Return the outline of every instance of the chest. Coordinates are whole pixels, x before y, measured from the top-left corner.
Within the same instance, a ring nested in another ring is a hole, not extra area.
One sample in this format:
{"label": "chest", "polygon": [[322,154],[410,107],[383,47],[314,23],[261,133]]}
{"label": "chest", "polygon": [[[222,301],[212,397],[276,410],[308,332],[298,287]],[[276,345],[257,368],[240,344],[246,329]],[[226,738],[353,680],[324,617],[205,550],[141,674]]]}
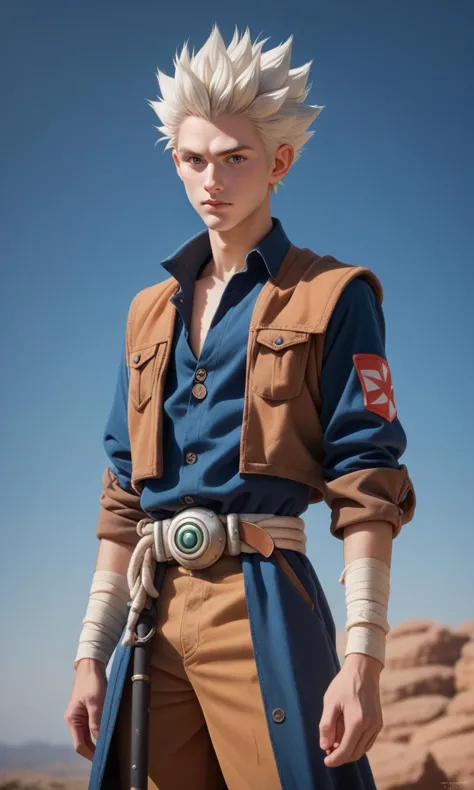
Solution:
{"label": "chest", "polygon": [[[186,305],[180,310],[183,299],[171,300],[177,291],[177,282],[172,282],[153,300],[153,291],[144,293],[149,298],[147,311],[143,303],[129,324],[129,363],[130,367],[128,425],[133,458],[132,485],[139,494],[144,479],[163,477],[164,398],[170,394],[176,399],[181,386],[187,387],[186,409],[188,403],[194,409],[198,404],[190,398],[195,371],[201,366],[216,377],[207,381],[208,395],[203,402],[211,415],[212,398],[216,404],[211,418],[220,422],[219,430],[226,431],[219,404],[226,399],[235,401],[241,393],[241,412],[234,409],[236,420],[231,424],[240,431],[239,470],[241,474],[270,474],[304,483],[318,489],[318,461],[321,439],[316,400],[317,392],[317,357],[314,347],[315,334],[319,336],[319,312],[311,289],[312,279],[304,280],[297,271],[290,282],[285,281],[285,288],[269,277],[264,283],[241,281],[237,272],[226,283],[205,277],[196,279]],[[168,371],[172,351],[178,349],[170,377]],[[176,317],[180,312],[182,320],[176,331]],[[186,343],[189,353],[183,353],[182,342]],[[190,359],[190,354],[194,354],[194,365]]]}
{"label": "chest", "polygon": [[189,343],[194,356],[199,359],[208,333],[220,304],[224,292],[226,288],[226,284],[216,280],[210,276],[196,281],[194,287],[189,332]]}

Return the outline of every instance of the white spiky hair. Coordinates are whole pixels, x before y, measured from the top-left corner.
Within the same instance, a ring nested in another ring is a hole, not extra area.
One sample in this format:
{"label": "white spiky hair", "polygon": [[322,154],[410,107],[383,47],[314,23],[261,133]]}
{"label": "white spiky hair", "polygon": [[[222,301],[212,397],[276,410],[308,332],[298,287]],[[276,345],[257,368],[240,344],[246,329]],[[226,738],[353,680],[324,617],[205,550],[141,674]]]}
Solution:
{"label": "white spiky hair", "polygon": [[[255,125],[260,135],[270,164],[280,144],[290,143],[295,149],[294,162],[300,157],[300,149],[315,133],[305,131],[325,106],[303,105],[312,85],[305,87],[312,61],[290,70],[290,60],[293,34],[284,43],[264,53],[260,52],[268,39],[252,44],[248,27],[240,39],[237,25],[231,42],[227,49],[216,24],[208,39],[196,54],[189,55],[187,41],[183,46],[180,57],[177,52],[174,59],[175,77],[171,77],[158,70],[157,77],[162,96],[159,100],[148,102],[164,125],[155,128],[164,134],[156,141],[169,140],[164,150],[176,147],[180,125],[187,116],[196,116],[210,120],[222,114],[241,114],[247,116]],[[278,184],[273,184],[272,191],[276,193]]]}

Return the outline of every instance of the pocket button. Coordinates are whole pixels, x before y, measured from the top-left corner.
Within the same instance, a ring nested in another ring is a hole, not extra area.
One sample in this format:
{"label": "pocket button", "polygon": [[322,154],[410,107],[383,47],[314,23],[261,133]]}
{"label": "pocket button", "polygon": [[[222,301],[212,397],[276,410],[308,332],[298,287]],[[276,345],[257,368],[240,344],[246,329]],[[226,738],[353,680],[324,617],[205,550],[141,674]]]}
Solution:
{"label": "pocket button", "polygon": [[141,356],[140,354],[136,354],[133,358],[134,363],[136,363],[137,364],[140,360]]}

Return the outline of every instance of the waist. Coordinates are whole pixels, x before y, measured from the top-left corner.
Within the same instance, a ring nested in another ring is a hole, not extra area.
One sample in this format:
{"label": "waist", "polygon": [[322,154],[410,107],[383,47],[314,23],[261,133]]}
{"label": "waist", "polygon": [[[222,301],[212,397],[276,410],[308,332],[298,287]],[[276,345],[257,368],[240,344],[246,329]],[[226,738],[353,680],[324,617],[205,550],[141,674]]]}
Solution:
{"label": "waist", "polygon": [[[208,508],[200,507],[190,507],[176,513],[173,517],[155,521],[143,519],[136,525],[140,539],[132,555],[127,575],[128,584],[132,600],[123,644],[137,643],[134,629],[142,610],[146,605],[147,598],[157,598],[159,593],[154,584],[156,563],[175,563],[192,570],[202,570],[214,564],[225,554],[236,557],[242,553],[259,553],[269,558],[276,549],[289,549],[304,553],[306,549],[305,523],[302,518],[263,513],[232,513],[221,515]],[[286,572],[294,576],[278,550],[276,556]]]}
{"label": "waist", "polygon": [[275,515],[270,513],[240,513],[218,514],[209,508],[201,507],[190,507],[178,512],[172,517],[156,521],[143,519],[136,529],[142,537],[148,536],[147,544],[153,548],[154,558],[157,562],[178,563],[190,568],[198,569],[207,567],[217,561],[223,553],[236,556],[242,553],[259,553],[265,556],[270,556],[275,548],[289,549],[305,553],[306,547],[305,522],[301,517]]}

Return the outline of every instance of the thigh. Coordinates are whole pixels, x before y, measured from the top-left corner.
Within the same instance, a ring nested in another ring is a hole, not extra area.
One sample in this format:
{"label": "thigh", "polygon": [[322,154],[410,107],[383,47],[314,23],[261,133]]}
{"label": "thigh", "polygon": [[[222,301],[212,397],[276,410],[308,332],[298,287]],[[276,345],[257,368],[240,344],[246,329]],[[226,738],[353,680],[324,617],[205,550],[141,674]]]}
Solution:
{"label": "thigh", "polygon": [[[165,576],[157,605],[157,628],[152,647],[148,751],[148,790],[225,790],[225,785],[200,704],[184,667],[180,647],[183,614],[189,604],[189,581],[182,569],[170,569]],[[120,768],[121,790],[129,790],[130,754],[130,722],[132,682],[128,676],[118,717],[116,732]]]}
{"label": "thigh", "polygon": [[224,556],[213,566],[207,570],[208,589],[203,599],[199,625],[199,644],[197,649],[184,664],[202,708],[216,754],[229,790],[278,790],[281,786],[270,739],[256,667],[247,609],[242,568],[240,558]]}
{"label": "thigh", "polygon": [[[148,750],[148,790],[223,790],[225,786],[222,775],[200,706],[194,694],[176,688],[163,696],[153,688],[153,677],[156,673],[152,670],[152,685]],[[131,681],[127,681],[116,726],[116,752],[119,764],[120,790],[130,790],[130,751],[131,729],[130,721],[131,703]]]}

